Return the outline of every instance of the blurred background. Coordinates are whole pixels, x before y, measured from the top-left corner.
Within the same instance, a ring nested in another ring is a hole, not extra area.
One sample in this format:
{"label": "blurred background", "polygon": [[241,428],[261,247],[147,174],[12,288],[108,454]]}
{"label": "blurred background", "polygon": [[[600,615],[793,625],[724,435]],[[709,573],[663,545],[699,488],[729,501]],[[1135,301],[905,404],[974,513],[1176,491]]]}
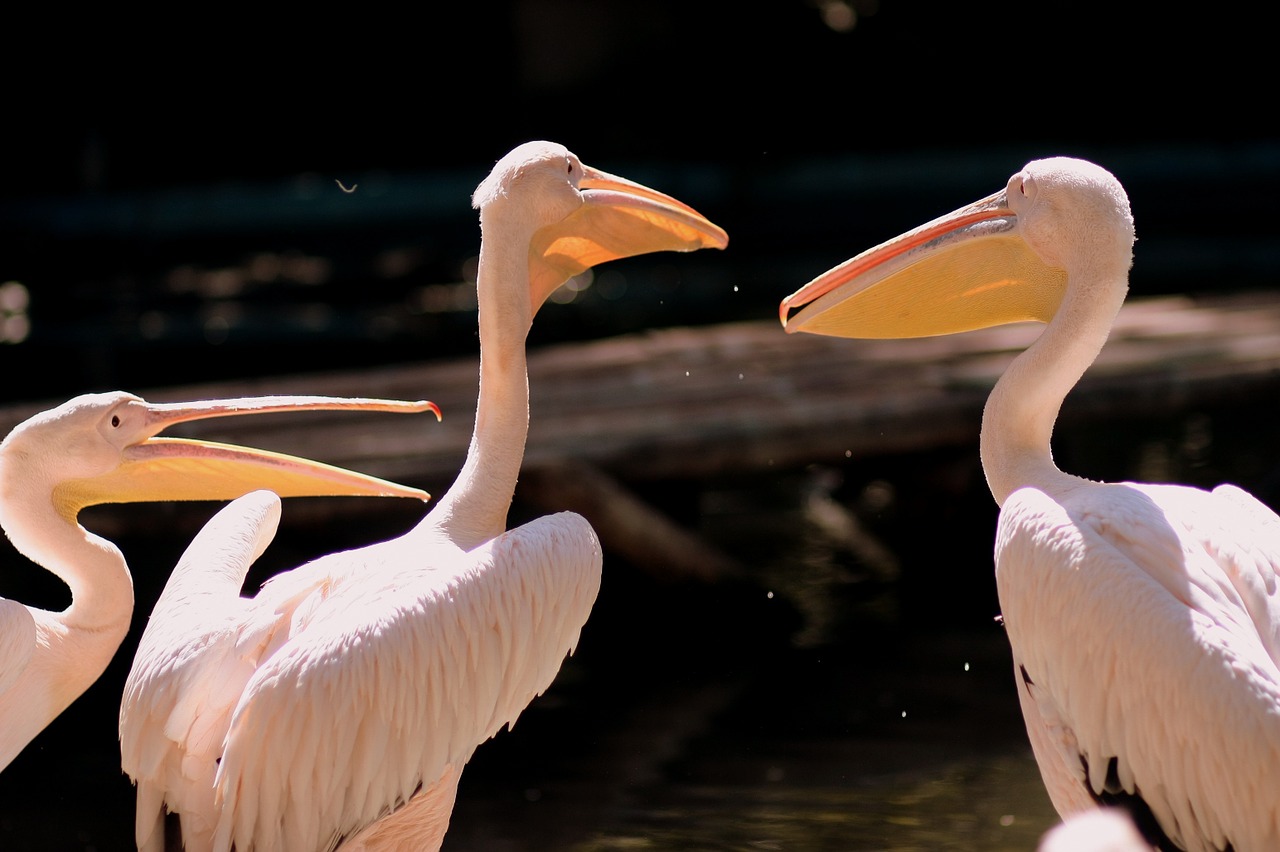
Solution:
{"label": "blurred background", "polygon": [[[503,153],[529,138],[561,141],[589,164],[674,194],[729,231],[729,249],[677,259],[635,258],[556,298],[536,318],[531,349],[668,328],[775,320],[779,300],[818,273],[871,245],[997,189],[1030,158],[1061,154],[1096,160],[1127,186],[1138,227],[1132,297],[1272,292],[1280,270],[1275,197],[1280,184],[1269,26],[1255,4],[1115,9],[1113,4],[925,4],[894,0],[773,0],[752,4],[609,0],[496,0],[385,13],[351,8],[278,19],[261,10],[186,9],[145,16],[109,9],[55,21],[28,10],[6,12],[0,108],[0,404],[55,403],[84,391],[244,381],[476,356],[472,271],[480,234],[469,194]],[[482,746],[465,773],[446,850],[1029,849],[1054,819],[1024,739],[989,564],[995,512],[979,467],[973,439],[912,453],[647,484],[646,498],[755,572],[729,584],[657,581],[658,571],[606,552],[604,588],[577,654],[513,730]],[[131,849],[133,790],[120,772],[114,717],[132,649],[167,572],[197,527],[160,507],[119,508],[138,595],[135,630],[108,673],[0,776],[0,849]],[[1063,466],[1092,477],[1132,478],[1156,455],[1169,476],[1209,484],[1228,478],[1272,500],[1277,479],[1269,439],[1247,402],[1153,417],[1114,411],[1105,430],[1064,435]],[[261,571],[403,531],[421,509],[391,506],[349,530],[286,524]],[[812,553],[815,495],[864,525],[888,558],[836,546]],[[0,556],[0,595],[51,607],[64,591],[8,547]],[[516,501],[512,523],[536,512]],[[440,495],[448,482],[417,483]]]}

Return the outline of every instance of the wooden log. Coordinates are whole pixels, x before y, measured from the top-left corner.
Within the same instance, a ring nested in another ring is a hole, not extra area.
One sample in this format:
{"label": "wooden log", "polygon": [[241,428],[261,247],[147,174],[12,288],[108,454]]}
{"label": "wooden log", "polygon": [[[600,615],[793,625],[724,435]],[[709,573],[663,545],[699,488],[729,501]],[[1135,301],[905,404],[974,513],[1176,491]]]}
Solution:
{"label": "wooden log", "polygon": [[626,559],[640,570],[664,582],[695,580],[710,583],[745,576],[737,562],[701,537],[683,528],[595,466],[578,460],[528,466],[522,471],[516,497],[546,512],[569,510],[582,514],[592,525],[604,545],[612,552]]}
{"label": "wooden log", "polygon": [[[915,451],[975,441],[985,396],[1013,357],[1040,333],[1036,325],[1012,326],[937,338],[873,341],[787,334],[773,321],[673,328],[603,340],[538,348],[529,355],[532,419],[525,461],[531,468],[576,458],[623,482],[697,478],[839,462],[846,458]],[[131,389],[154,401],[272,393],[314,393],[432,399],[442,407],[444,418],[384,414],[318,413],[209,420],[187,424],[173,433],[229,441],[313,457],[444,493],[463,461],[472,429],[477,387],[477,359],[466,358],[312,375],[270,376],[156,389]],[[1059,428],[1140,411],[1154,418],[1192,406],[1237,401],[1280,389],[1280,295],[1268,293],[1198,300],[1183,297],[1135,300],[1122,309],[1110,342],[1063,407]],[[6,432],[23,418],[63,400],[0,408],[0,430]]]}
{"label": "wooden log", "polygon": [[[775,321],[664,329],[622,337],[534,349],[529,356],[532,424],[517,498],[544,512],[575,508],[594,524],[605,547],[661,578],[725,579],[742,573],[734,561],[635,495],[643,483],[696,482],[721,475],[761,475],[853,459],[976,443],[984,399],[1007,364],[1040,333],[1037,325],[1013,326],[939,338],[873,341],[787,335]],[[289,393],[433,399],[445,412],[442,423],[429,415],[318,412],[198,421],[172,432],[297,454],[444,493],[461,467],[472,434],[479,360],[462,358],[319,375],[270,376],[138,391],[152,401]],[[1273,397],[1280,388],[1280,294],[1253,294],[1200,301],[1188,298],[1135,300],[1122,309],[1109,343],[1062,408],[1059,431],[1136,414],[1156,418],[1197,406]],[[337,518],[373,528],[385,519],[407,526],[424,508],[380,501],[320,498],[291,501],[290,519],[318,525]],[[20,421],[63,399],[0,408],[0,429],[5,433]],[[173,528],[196,529],[208,508],[171,506],[163,510]],[[101,531],[118,536],[145,515],[104,512]],[[874,563],[874,540],[858,550]]]}

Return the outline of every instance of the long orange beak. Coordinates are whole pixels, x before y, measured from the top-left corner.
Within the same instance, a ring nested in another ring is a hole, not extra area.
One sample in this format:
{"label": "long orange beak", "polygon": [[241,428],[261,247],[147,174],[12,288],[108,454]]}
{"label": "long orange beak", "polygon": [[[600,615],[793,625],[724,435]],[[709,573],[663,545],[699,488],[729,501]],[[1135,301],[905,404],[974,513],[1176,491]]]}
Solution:
{"label": "long orange beak", "polygon": [[726,232],[692,208],[670,196],[643,185],[584,165],[584,176],[579,184],[583,205],[564,220],[536,231],[530,245],[531,304],[536,312],[550,294],[572,277],[606,261],[660,251],[691,251],[704,248],[724,249],[729,242]]}
{"label": "long orange beak", "polygon": [[854,338],[900,338],[949,334],[1020,321],[1048,322],[1060,305],[1066,282],[1066,270],[1046,265],[1020,236],[1018,218],[1009,207],[1004,190],[957,210],[863,252],[809,282],[780,302],[779,317],[785,330]]}
{"label": "long orange beak", "polygon": [[269,489],[282,496],[391,496],[430,500],[425,491],[315,461],[279,453],[207,441],[156,437],[162,430],[179,423],[209,418],[278,412],[333,410],[408,413],[430,411],[440,418],[439,408],[432,402],[300,396],[281,396],[204,401],[189,403],[142,403],[148,416],[141,439],[123,449],[121,465],[107,474],[64,482],[56,488],[55,499],[71,518],[86,506],[107,503],[180,500],[230,500],[256,489]]}

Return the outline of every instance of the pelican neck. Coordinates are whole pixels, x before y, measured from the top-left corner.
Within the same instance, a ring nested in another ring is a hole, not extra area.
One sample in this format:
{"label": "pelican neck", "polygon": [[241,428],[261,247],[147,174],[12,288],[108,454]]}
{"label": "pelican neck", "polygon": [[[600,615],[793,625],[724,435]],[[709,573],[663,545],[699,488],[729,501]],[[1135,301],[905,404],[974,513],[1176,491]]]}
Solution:
{"label": "pelican neck", "polygon": [[477,295],[480,354],[479,381],[475,422],[466,460],[453,486],[442,497],[434,514],[455,542],[465,549],[490,539],[504,531],[526,445],[529,417],[529,396],[525,342],[532,318],[528,256],[529,235],[514,238],[509,235],[524,230],[513,226],[510,219],[497,216],[482,216],[482,241],[477,272]]}
{"label": "pelican neck", "polygon": [[1060,470],[1053,460],[1051,442],[1054,426],[1064,400],[1102,350],[1127,290],[1126,274],[1095,279],[1096,286],[1078,287],[1070,275],[1062,304],[1040,336],[1010,364],[993,389],[984,408],[980,444],[982,463],[992,496],[1001,507],[1009,495],[1021,487],[1033,486],[1054,494],[1086,481]]}

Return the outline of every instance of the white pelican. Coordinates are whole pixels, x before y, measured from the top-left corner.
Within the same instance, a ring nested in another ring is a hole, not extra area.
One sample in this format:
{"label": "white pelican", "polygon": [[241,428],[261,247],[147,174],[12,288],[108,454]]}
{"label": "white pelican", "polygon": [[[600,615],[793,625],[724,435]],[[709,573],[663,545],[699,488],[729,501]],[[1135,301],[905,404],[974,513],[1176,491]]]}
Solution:
{"label": "white pelican", "polygon": [[1036,852],[1152,852],[1153,846],[1145,841],[1128,815],[1119,808],[1105,807],[1076,813],[1045,833],[1037,847]]}
{"label": "white pelican", "polygon": [[1126,294],[1135,236],[1128,199],[1117,179],[1097,165],[1066,157],[1032,161],[1009,179],[1006,189],[868,250],[815,279],[783,301],[779,311],[786,330],[852,337],[903,337],[943,334],[1025,320],[1048,323],[1033,344],[1013,361],[994,387],[985,406],[980,439],[982,466],[1000,512],[995,544],[996,581],[1027,731],[1051,800],[1063,817],[1102,804],[1126,804],[1150,842],[1181,850],[1280,850],[1280,517],[1233,484],[1207,491],[1179,485],[1093,482],[1058,470],[1051,455],[1051,435],[1062,401],[1102,348]]}
{"label": "white pelican", "polygon": [[474,193],[482,235],[477,280],[481,358],[475,427],[466,460],[455,483],[418,525],[402,536],[356,550],[329,554],[269,580],[253,599],[239,597],[245,571],[272,535],[278,510],[269,495],[251,495],[221,512],[207,532],[216,540],[235,542],[235,571],[205,562],[198,552],[184,556],[156,605],[126,684],[120,719],[123,766],[138,786],[137,842],[140,849],[161,849],[163,810],[179,814],[185,849],[248,852],[382,848],[431,850],[441,847],[462,770],[476,746],[513,722],[526,705],[549,686],[576,643],[599,589],[602,551],[592,528],[576,513],[558,513],[506,531],[507,516],[524,453],[530,411],[525,342],[534,314],[557,286],[596,263],[646,252],[726,246],[725,232],[678,200],[587,166],[561,145],[540,142],[523,144],[502,158]]}
{"label": "white pelican", "polygon": [[123,555],[112,543],[84,529],[76,520],[84,507],[105,503],[180,500],[231,500],[256,488],[269,487],[286,496],[378,495],[428,498],[425,492],[294,457],[209,442],[155,437],[170,425],[202,418],[269,412],[338,409],[405,411],[434,410],[434,404],[310,397],[276,397],[153,404],[126,392],[85,394],[18,424],[0,444],[0,524],[17,551],[62,579],[71,590],[71,606],[57,613],[0,598],[0,770],[4,769],[23,748],[102,674],[128,631],[134,604],[132,580]]}

